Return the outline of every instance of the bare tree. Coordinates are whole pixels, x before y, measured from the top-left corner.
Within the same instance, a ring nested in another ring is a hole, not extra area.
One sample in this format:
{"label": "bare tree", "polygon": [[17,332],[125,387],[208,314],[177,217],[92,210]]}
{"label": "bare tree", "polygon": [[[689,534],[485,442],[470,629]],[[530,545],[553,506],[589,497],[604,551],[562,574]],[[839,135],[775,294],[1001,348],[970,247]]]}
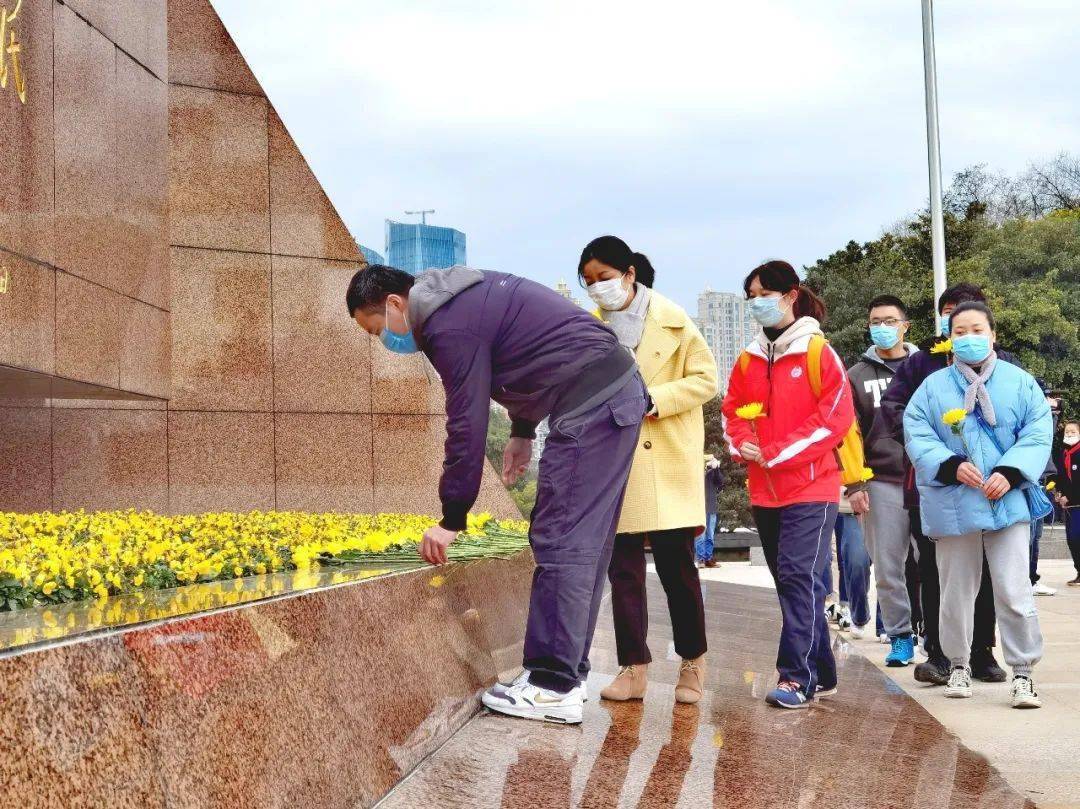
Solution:
{"label": "bare tree", "polygon": [[1015,177],[989,171],[984,164],[975,164],[956,173],[945,197],[946,208],[956,216],[966,218],[986,217],[995,222],[1021,217],[1038,218],[1056,210],[1080,208],[1080,158],[1063,151],[1053,160],[1030,164],[1026,171]]}

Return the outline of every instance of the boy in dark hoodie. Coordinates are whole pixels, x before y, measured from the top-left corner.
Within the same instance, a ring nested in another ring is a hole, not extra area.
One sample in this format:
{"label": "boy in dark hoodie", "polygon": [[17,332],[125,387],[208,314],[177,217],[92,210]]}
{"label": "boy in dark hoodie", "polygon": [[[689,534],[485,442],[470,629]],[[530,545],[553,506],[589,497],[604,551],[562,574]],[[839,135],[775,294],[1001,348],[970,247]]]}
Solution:
{"label": "boy in dark hoodie", "polygon": [[542,285],[513,275],[456,267],[413,275],[377,264],[355,273],[345,297],[350,317],[396,355],[423,352],[440,376],[446,392],[447,434],[441,483],[442,521],[426,532],[420,549],[424,560],[434,564],[446,563],[446,548],[466,526],[466,516],[478,497],[484,466],[490,399],[506,406],[512,421],[511,438],[504,456],[503,479],[508,486],[518,479],[530,462],[537,423],[548,417],[550,430],[540,464],[537,500],[529,537],[536,563],[524,647],[524,674],[508,686],[497,684],[483,695],[484,705],[500,713],[557,723],[580,723],[588,659],[626,485],[649,400],[634,358],[600,320]]}
{"label": "boy in dark hoodie", "polygon": [[873,563],[880,609],[884,628],[892,645],[885,662],[888,666],[899,667],[909,665],[914,659],[912,608],[905,568],[912,545],[908,518],[904,508],[904,448],[895,439],[879,414],[883,397],[898,370],[919,348],[904,341],[910,325],[904,303],[893,295],[880,295],[869,303],[868,326],[872,344],[847,373],[853,389],[856,413],[864,440],[866,463],[874,473],[869,485],[870,508],[864,531],[867,548]]}

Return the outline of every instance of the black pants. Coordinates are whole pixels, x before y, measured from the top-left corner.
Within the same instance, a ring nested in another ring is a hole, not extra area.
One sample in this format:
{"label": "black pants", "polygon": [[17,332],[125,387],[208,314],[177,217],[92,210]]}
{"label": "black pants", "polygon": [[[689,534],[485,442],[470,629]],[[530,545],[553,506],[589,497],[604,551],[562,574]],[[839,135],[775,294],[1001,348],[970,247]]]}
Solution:
{"label": "black pants", "polygon": [[913,547],[909,547],[908,557],[905,567],[905,577],[910,607],[913,635],[920,636],[924,634],[925,622],[922,612],[921,589],[921,572]]}
{"label": "black pants", "polygon": [[[926,650],[930,655],[942,654],[940,643],[940,586],[935,543],[923,534],[921,526],[921,514],[918,508],[909,509],[910,529],[919,547],[919,573],[921,588],[922,616],[925,630]],[[974,629],[971,652],[985,651],[995,646],[995,628],[996,618],[992,582],[987,561],[984,555],[982,583],[974,605]]]}
{"label": "black pants", "polygon": [[648,613],[645,579],[646,575],[645,540],[649,539],[655,565],[667,598],[676,651],[683,659],[694,659],[705,653],[707,645],[702,594],[698,573],[694,559],[695,528],[685,528],[639,534],[620,534],[616,538],[608,573],[612,591],[612,604],[619,666],[648,664],[652,659],[647,643]]}

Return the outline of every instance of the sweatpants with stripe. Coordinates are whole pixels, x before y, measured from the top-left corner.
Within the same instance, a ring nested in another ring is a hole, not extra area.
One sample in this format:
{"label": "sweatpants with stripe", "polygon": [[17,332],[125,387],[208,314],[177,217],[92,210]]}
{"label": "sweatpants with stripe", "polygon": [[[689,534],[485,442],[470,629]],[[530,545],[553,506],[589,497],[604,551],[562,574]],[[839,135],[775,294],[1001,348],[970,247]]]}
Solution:
{"label": "sweatpants with stripe", "polygon": [[765,557],[775,582],[782,615],[782,626],[777,657],[777,667],[780,680],[798,683],[809,699],[817,690],[832,688],[838,681],[824,606],[826,591],[824,576],[830,557],[829,548],[838,512],[838,504],[821,502],[796,504],[779,508],[754,507],[753,512]]}

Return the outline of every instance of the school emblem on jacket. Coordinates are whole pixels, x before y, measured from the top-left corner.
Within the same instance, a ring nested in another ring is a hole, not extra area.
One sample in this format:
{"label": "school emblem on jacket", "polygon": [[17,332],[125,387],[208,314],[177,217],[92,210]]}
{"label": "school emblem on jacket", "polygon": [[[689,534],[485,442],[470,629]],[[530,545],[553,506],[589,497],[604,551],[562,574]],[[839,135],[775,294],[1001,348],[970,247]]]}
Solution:
{"label": "school emblem on jacket", "polygon": [[795,366],[791,371],[791,378],[797,379],[801,377],[803,373],[802,366]]}

